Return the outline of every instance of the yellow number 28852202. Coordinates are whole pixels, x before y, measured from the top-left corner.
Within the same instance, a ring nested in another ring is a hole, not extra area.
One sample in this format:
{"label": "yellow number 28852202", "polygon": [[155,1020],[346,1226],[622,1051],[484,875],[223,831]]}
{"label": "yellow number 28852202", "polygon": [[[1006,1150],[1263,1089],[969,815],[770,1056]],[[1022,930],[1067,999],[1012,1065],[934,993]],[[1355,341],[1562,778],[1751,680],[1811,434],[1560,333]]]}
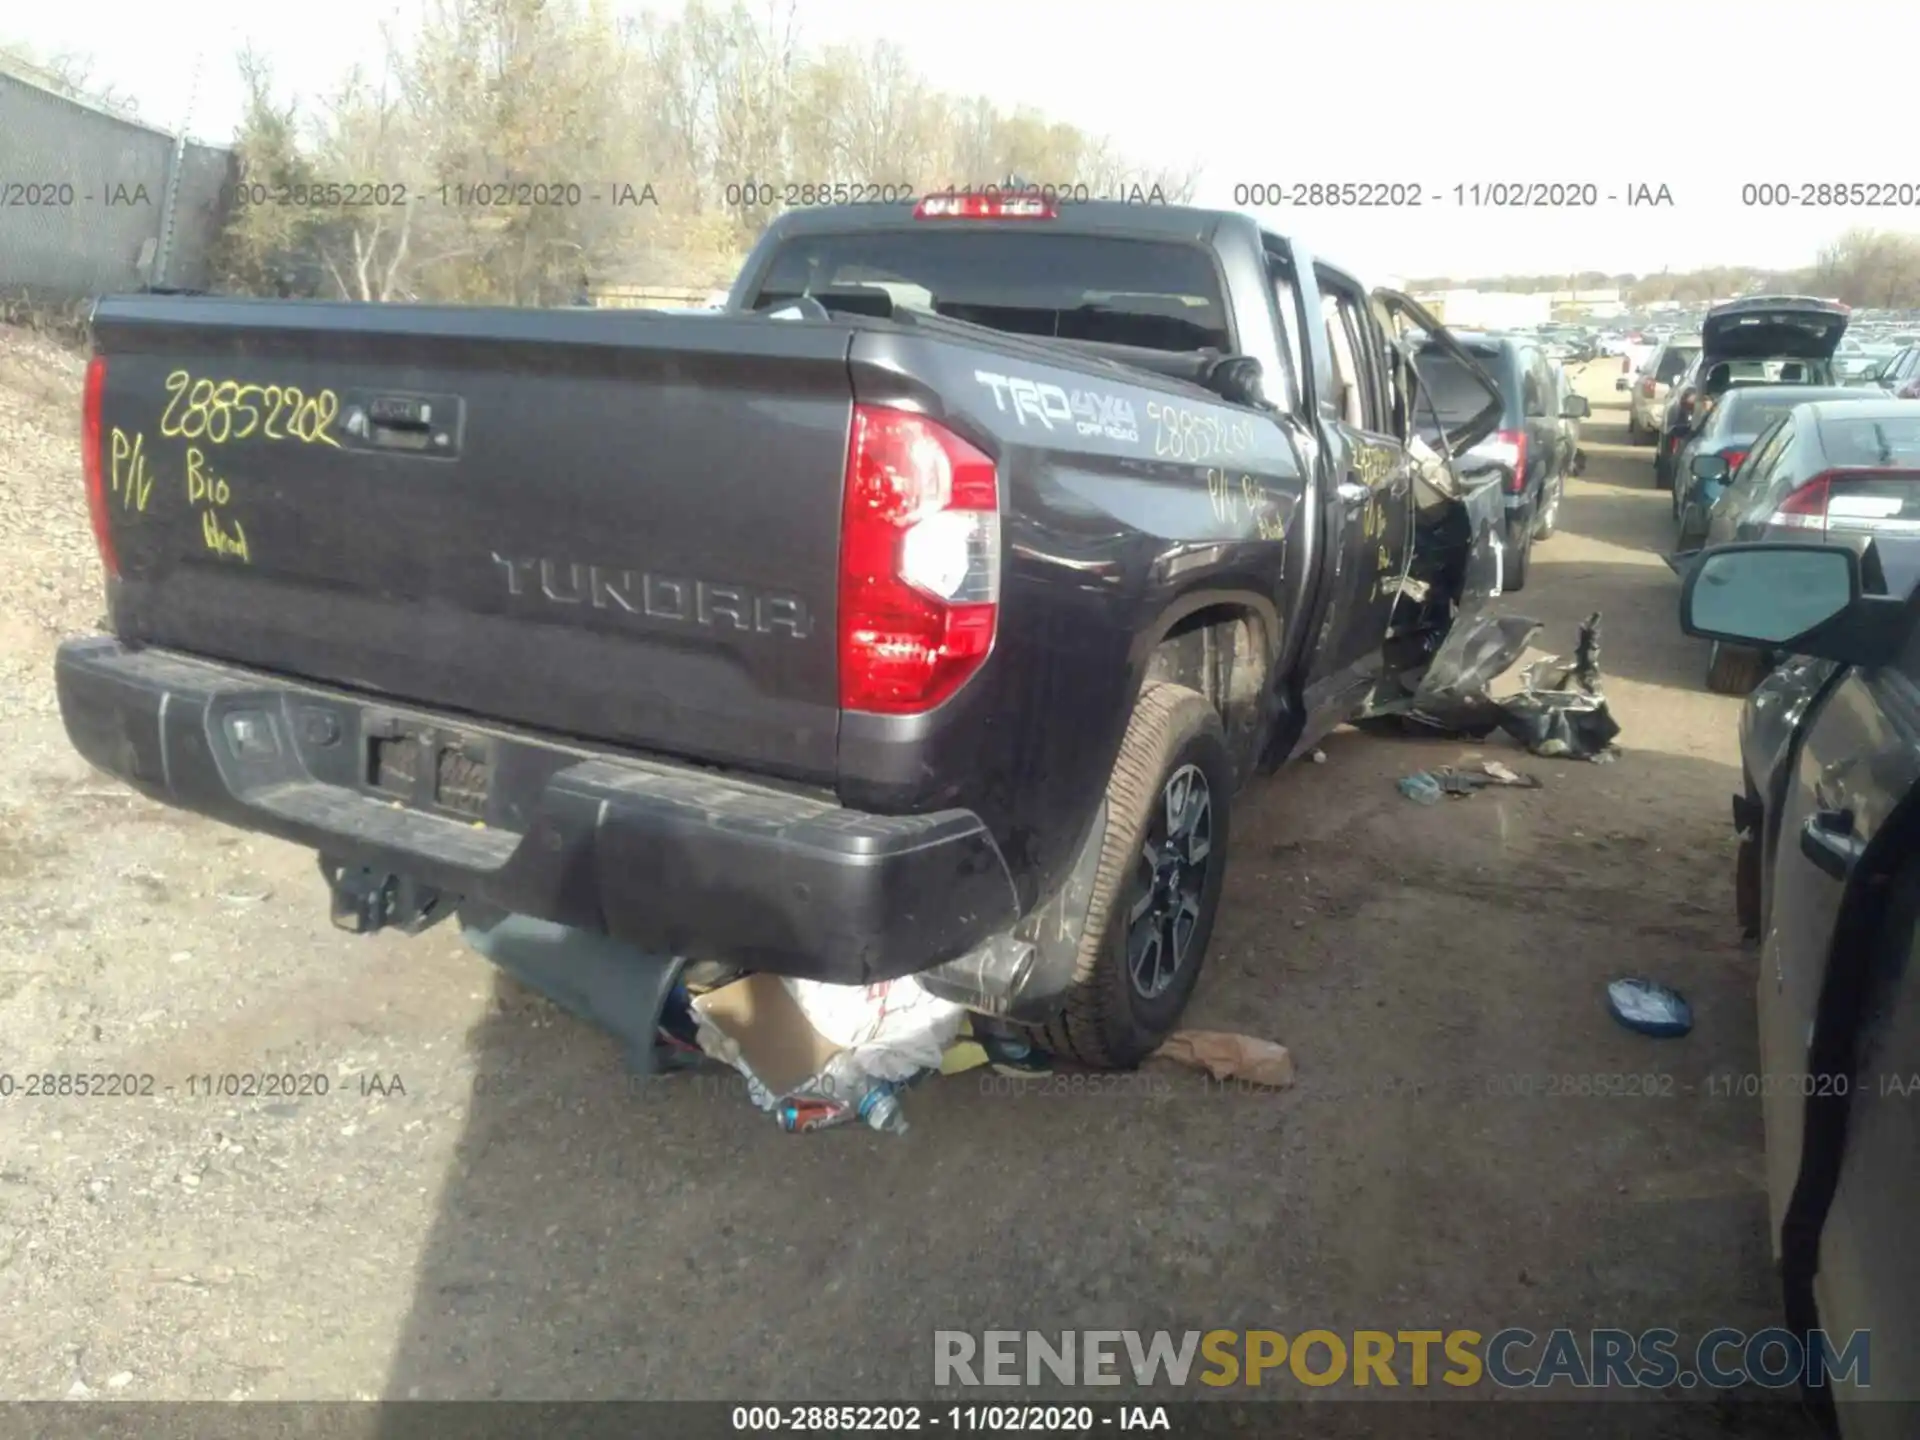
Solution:
{"label": "yellow number 28852202", "polygon": [[340,409],[339,395],[330,389],[322,389],[309,396],[298,387],[238,382],[231,379],[195,378],[187,370],[174,370],[166,377],[165,388],[169,396],[158,426],[161,435],[218,445],[259,435],[262,439],[341,447],[329,430]]}

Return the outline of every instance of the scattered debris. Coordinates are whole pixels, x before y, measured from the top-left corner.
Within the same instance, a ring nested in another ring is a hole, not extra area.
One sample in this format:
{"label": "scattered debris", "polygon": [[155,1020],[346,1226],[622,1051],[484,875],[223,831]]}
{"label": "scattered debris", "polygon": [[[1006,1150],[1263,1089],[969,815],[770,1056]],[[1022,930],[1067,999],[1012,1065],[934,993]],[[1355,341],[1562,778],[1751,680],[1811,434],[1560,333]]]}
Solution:
{"label": "scattered debris", "polygon": [[1315,747],[1310,754],[1311,763],[1318,764],[1323,764],[1327,762],[1327,755],[1323,748]]}
{"label": "scattered debris", "polygon": [[1538,777],[1517,772],[1497,761],[1484,761],[1478,771],[1459,769],[1455,767],[1440,767],[1402,777],[1398,784],[1399,791],[1408,798],[1422,804],[1435,804],[1443,795],[1460,798],[1490,787],[1542,788]]}
{"label": "scattered debris", "polygon": [[1201,1070],[1217,1081],[1236,1080],[1267,1088],[1286,1088],[1294,1082],[1294,1065],[1289,1051],[1280,1044],[1237,1033],[1193,1030],[1175,1032],[1155,1051],[1156,1056],[1191,1069]]}
{"label": "scattered debris", "polygon": [[1672,988],[1644,978],[1630,977],[1612,981],[1607,990],[1609,1011],[1620,1024],[1639,1033],[1658,1038],[1672,1038],[1687,1035],[1694,1024],[1690,1004]]}
{"label": "scattered debris", "polygon": [[1442,798],[1444,793],[1435,778],[1427,772],[1416,772],[1400,779],[1397,783],[1397,789],[1407,798],[1421,804],[1435,804]]}
{"label": "scattered debris", "polygon": [[1480,614],[1454,628],[1421,675],[1413,694],[1374,705],[1371,715],[1398,716],[1411,726],[1478,739],[1501,730],[1538,756],[1611,761],[1613,740],[1621,732],[1600,689],[1599,652],[1600,613],[1594,612],[1580,628],[1573,665],[1565,667],[1555,655],[1536,659],[1519,670],[1516,690],[1500,686],[1540,628],[1540,622],[1523,617]]}
{"label": "scattered debris", "polygon": [[875,1129],[898,1133],[908,1128],[895,1092],[916,1077],[942,1068],[949,1043],[957,1034],[965,1014],[961,1008],[930,994],[909,977],[865,986],[844,986],[754,973],[705,992],[689,1001],[699,1049],[743,1074],[751,1100],[790,1132],[808,1132],[860,1119]]}

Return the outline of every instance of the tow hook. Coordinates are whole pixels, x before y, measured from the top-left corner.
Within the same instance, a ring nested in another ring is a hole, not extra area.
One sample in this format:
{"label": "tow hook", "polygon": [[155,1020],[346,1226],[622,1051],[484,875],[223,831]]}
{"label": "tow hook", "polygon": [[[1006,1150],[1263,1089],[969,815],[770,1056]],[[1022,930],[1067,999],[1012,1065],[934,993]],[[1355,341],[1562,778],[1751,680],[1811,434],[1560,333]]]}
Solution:
{"label": "tow hook", "polygon": [[331,889],[331,919],[334,926],[351,933],[371,934],[389,927],[410,935],[419,934],[454,911],[459,900],[410,877],[368,866],[355,866],[322,855],[318,864]]}

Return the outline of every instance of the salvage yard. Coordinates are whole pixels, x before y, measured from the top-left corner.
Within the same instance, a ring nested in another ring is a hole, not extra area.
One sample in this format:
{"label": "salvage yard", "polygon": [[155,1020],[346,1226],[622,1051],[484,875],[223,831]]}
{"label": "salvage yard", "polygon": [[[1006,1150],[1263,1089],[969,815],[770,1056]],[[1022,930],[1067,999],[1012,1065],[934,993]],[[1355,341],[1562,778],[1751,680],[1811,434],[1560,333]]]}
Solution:
{"label": "salvage yard", "polygon": [[[1483,746],[1335,733],[1324,756],[1259,783],[1239,803],[1226,898],[1188,1023],[1284,1042],[1299,1067],[1292,1090],[1250,1091],[1153,1066],[1135,1075],[937,1078],[906,1093],[910,1133],[785,1136],[726,1078],[629,1083],[611,1042],[500,977],[446,926],[416,940],[335,932],[311,855],[159,808],[91,772],[65,742],[50,683],[55,640],[91,629],[100,605],[76,447],[81,358],[22,331],[0,331],[0,529],[9,558],[0,591],[0,1071],[152,1075],[151,1098],[0,1099],[0,1395],[25,1398],[881,1398],[930,1392],[934,1329],[1333,1329],[1764,1328],[1779,1312],[1766,1244],[1760,1114],[1739,1081],[1754,1070],[1753,962],[1732,925],[1730,824],[1738,701],[1706,693],[1704,645],[1677,632],[1667,495],[1652,488],[1648,450],[1628,447],[1610,366],[1590,367],[1586,476],[1570,481],[1558,536],[1536,549],[1527,590],[1500,603],[1546,623],[1536,645],[1569,654],[1580,619],[1603,611],[1601,666],[1623,753],[1610,765],[1532,758],[1498,738]],[[1606,1014],[1606,981],[1634,971],[1674,984],[1694,1002],[1696,1030],[1665,1043],[1628,1034]],[[1540,778],[1543,787],[1415,806],[1394,788],[1402,774],[1485,756]],[[222,1098],[218,1076],[266,1072],[326,1075],[328,1094],[289,1101]],[[1701,1405],[1662,1434],[1788,1434]]]}

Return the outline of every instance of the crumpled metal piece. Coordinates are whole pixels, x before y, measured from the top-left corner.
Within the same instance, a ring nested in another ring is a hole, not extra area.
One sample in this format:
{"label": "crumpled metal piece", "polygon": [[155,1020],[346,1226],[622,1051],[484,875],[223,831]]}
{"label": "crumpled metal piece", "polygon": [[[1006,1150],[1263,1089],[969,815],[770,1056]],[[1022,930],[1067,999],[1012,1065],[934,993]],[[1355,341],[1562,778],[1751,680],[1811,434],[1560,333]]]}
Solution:
{"label": "crumpled metal piece", "polygon": [[1480,614],[1458,622],[1427,667],[1411,697],[1375,707],[1375,714],[1397,714],[1416,725],[1444,733],[1481,738],[1497,730],[1508,734],[1534,754],[1552,758],[1611,759],[1611,745],[1620,732],[1601,691],[1599,662],[1601,614],[1595,611],[1580,628],[1573,665],[1567,667],[1556,656],[1533,662],[1520,673],[1518,692],[1496,697],[1488,689],[1511,668],[1541,627],[1541,622],[1524,617]]}

